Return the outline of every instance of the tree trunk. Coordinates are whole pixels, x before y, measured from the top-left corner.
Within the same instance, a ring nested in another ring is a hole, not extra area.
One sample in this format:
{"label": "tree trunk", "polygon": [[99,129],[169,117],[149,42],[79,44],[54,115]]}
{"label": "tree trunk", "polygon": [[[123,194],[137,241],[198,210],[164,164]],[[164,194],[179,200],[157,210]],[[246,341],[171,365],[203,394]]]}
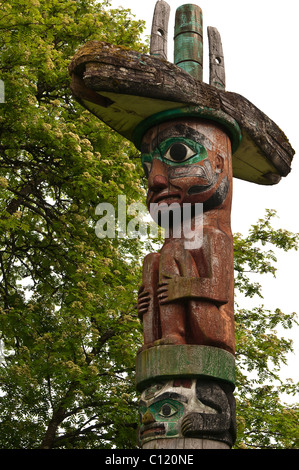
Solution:
{"label": "tree trunk", "polygon": [[65,416],[65,411],[63,407],[61,407],[56,411],[54,411],[52,418],[49,423],[48,427],[43,440],[40,446],[40,449],[52,449],[58,427],[60,423],[64,420]]}

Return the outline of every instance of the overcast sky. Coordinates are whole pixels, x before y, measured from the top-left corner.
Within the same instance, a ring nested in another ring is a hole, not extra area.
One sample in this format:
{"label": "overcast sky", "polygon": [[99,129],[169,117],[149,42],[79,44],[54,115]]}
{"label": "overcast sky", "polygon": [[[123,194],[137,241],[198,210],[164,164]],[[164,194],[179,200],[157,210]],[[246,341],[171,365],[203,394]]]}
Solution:
{"label": "overcast sky", "polygon": [[[224,52],[226,73],[226,90],[243,95],[268,116],[284,131],[295,151],[299,149],[298,116],[299,103],[297,66],[298,56],[298,24],[299,2],[295,0],[252,0],[248,2],[237,0],[203,0],[191,2],[200,6],[203,12],[204,30],[204,81],[208,83],[208,53],[207,26],[215,26],[221,35]],[[234,179],[234,191],[232,215],[232,226],[233,232],[247,233],[249,226],[265,215],[265,209],[275,209],[280,217],[274,225],[299,233],[299,200],[298,196],[299,156],[295,155],[292,166],[292,172],[277,185],[269,187],[260,186]],[[297,297],[298,281],[299,252],[291,252],[279,255],[279,271],[275,280],[270,276],[258,280],[263,283],[264,305],[268,308],[280,308],[287,313],[294,311],[299,312],[299,301]],[[145,35],[150,35],[151,25],[156,0],[112,0],[112,6],[130,8],[137,19],[142,19],[146,21]],[[168,0],[171,10],[168,41],[169,47],[168,61],[173,62],[173,39],[174,19],[176,8],[188,1]],[[296,363],[299,359],[299,329],[295,335],[296,357],[290,360],[292,378],[299,382],[299,369]]]}

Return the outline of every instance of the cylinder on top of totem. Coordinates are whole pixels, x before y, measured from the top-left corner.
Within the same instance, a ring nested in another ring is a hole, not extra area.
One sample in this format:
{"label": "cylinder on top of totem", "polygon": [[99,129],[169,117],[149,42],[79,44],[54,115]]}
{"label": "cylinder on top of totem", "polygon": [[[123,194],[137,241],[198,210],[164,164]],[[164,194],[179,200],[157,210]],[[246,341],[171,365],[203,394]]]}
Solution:
{"label": "cylinder on top of totem", "polygon": [[199,81],[203,81],[203,26],[202,11],[199,6],[191,4],[181,5],[176,11],[174,38],[174,63]]}

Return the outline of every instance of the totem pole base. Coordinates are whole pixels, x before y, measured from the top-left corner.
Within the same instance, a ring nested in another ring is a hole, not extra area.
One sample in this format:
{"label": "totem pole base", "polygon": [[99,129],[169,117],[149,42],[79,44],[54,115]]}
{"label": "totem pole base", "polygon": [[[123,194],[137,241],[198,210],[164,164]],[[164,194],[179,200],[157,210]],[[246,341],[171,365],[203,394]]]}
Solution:
{"label": "totem pole base", "polygon": [[233,355],[221,349],[207,346],[182,344],[184,345],[158,345],[142,351],[137,355],[136,377],[137,381],[137,388],[141,393],[139,407],[141,419],[138,436],[139,446],[143,449],[229,449],[234,445],[236,434],[235,411],[235,401],[233,395],[235,376],[235,360]]}
{"label": "totem pole base", "polygon": [[208,450],[209,449],[223,449],[225,450],[230,449],[230,446],[224,442],[205,439],[189,438],[177,438],[175,439],[159,439],[150,441],[144,444],[142,448],[145,449],[174,449],[172,450],[181,449],[191,449],[197,450],[204,449]]}

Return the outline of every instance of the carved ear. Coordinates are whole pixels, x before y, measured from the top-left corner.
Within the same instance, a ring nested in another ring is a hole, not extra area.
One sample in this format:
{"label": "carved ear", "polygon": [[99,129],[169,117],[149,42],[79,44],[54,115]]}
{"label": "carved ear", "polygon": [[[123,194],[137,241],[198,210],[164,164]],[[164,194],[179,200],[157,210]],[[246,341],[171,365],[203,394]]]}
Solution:
{"label": "carved ear", "polygon": [[224,160],[222,156],[218,154],[217,153],[216,160],[216,173],[220,174],[221,173],[223,172],[224,164]]}

